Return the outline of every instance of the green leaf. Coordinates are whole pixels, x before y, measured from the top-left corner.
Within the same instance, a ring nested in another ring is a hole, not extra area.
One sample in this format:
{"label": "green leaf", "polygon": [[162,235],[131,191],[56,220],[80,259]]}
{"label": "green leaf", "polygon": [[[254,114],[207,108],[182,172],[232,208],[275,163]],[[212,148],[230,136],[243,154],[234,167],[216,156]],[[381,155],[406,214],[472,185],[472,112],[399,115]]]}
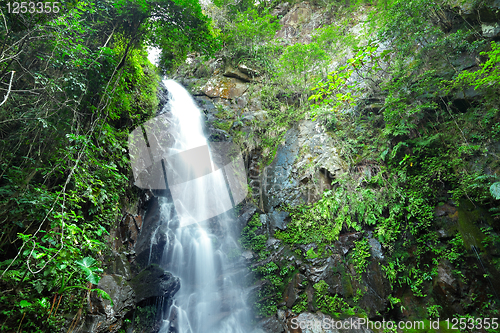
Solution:
{"label": "green leaf", "polygon": [[109,300],[112,307],[114,304],[112,299],[108,293],[101,289],[95,289],[91,290],[94,291],[101,297],[106,300]]}
{"label": "green leaf", "polygon": [[496,182],[490,186],[490,192],[493,197],[497,200],[500,200],[500,182]]}
{"label": "green leaf", "polygon": [[94,258],[90,257],[86,257],[81,260],[77,260],[75,263],[79,266],[86,276],[85,275],[85,279],[93,284],[98,284],[100,277],[94,272],[100,272],[101,270],[97,267],[96,266],[98,262]]}
{"label": "green leaf", "polygon": [[32,304],[25,300],[21,300],[19,304],[21,308],[23,308],[30,307]]}

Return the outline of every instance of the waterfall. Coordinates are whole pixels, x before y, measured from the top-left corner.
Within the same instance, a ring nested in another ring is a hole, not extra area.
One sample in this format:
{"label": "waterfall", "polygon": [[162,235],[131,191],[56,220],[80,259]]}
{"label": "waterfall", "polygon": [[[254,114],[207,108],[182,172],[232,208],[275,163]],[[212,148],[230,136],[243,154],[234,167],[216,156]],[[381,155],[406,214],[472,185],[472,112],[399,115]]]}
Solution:
{"label": "waterfall", "polygon": [[162,198],[161,205],[168,206],[164,211],[170,211],[169,207],[175,205],[176,217],[162,216],[168,226],[168,241],[162,256],[161,267],[180,278],[181,286],[164,318],[160,332],[195,333],[249,333],[250,311],[244,300],[244,277],[247,270],[230,262],[227,255],[231,251],[238,251],[237,236],[233,231],[235,223],[228,212],[220,214],[239,201],[238,195],[228,190],[228,172],[214,162],[213,152],[208,149],[208,143],[203,131],[203,115],[187,91],[175,81],[163,81],[169,93],[169,121],[168,132],[172,141],[163,166],[171,193],[171,198]]}

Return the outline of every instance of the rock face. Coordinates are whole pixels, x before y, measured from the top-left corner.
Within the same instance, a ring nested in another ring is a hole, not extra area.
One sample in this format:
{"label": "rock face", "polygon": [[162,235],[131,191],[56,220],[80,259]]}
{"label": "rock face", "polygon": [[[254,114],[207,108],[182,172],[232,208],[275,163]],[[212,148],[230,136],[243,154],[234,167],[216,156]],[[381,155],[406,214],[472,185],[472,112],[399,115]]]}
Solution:
{"label": "rock face", "polygon": [[136,302],[139,304],[147,300],[155,302],[154,301],[159,298],[169,299],[180,289],[180,282],[179,278],[175,277],[170,273],[165,271],[156,265],[150,265],[131,280],[130,285],[135,292]]}
{"label": "rock face", "polygon": [[[308,255],[309,250],[318,253],[318,244],[302,244],[297,251],[276,238],[279,231],[287,230],[292,217],[285,210],[284,206],[316,202],[338,176],[349,169],[336,143],[319,123],[309,120],[300,120],[289,128],[270,166],[262,165],[260,158],[262,151],[248,143],[245,161],[253,200],[240,207],[235,223],[241,232],[255,213],[259,213],[262,225],[254,232],[260,236],[266,236],[265,249],[269,254],[264,260],[250,250],[242,251],[238,263],[258,270],[273,261],[280,263],[282,267],[293,266],[295,270],[283,284],[283,293],[276,313],[260,322],[254,333],[273,333],[372,332],[364,327],[349,330],[320,327],[296,327],[296,321],[314,323],[333,320],[330,316],[323,314],[316,303],[314,285],[323,281],[328,285],[327,296],[337,296],[350,302],[359,295],[356,305],[364,309],[369,318],[376,319],[390,311],[397,318],[427,317],[426,303],[430,296],[443,305],[443,313],[449,316],[465,313],[468,294],[474,295],[477,287],[466,285],[453,275],[453,266],[444,259],[439,262],[436,274],[429,283],[428,298],[416,298],[407,285],[392,291],[390,283],[381,267],[388,267],[387,254],[370,229],[360,232],[342,231],[337,242],[326,249],[330,255],[313,258]],[[108,292],[113,299],[114,305],[94,297],[90,316],[80,332],[116,332],[126,318],[131,316],[136,306],[164,298],[166,307],[180,285],[179,280],[156,265],[160,263],[161,255],[171,236],[160,217],[160,199],[156,197],[150,200],[147,214],[128,214],[122,219],[117,234],[116,248],[125,247],[126,251],[111,260],[99,287]],[[263,85],[259,71],[244,65],[230,66],[221,59],[213,59],[205,63],[193,53],[188,59],[190,66],[176,78],[191,91],[205,116],[206,123],[205,130],[209,141],[231,141],[236,131],[249,138],[256,128],[255,124],[265,124],[269,118],[261,92]],[[288,45],[298,43],[310,44],[312,30],[329,23],[332,15],[306,1],[292,5],[285,1],[272,10],[272,14],[278,18],[282,26],[274,38]],[[479,10],[472,4],[457,0],[450,0],[450,7],[468,20],[481,22],[482,37],[497,39],[500,35],[500,0],[491,0]],[[448,241],[455,235],[460,216],[455,204],[448,202],[435,208],[437,238]],[[476,58],[468,53],[448,56],[454,70],[449,70],[450,64],[438,61],[435,65],[438,70],[455,76],[455,71],[477,69]],[[351,260],[356,242],[364,239],[369,243],[370,255],[365,273],[358,274]],[[352,112],[381,114],[385,98],[380,90],[371,95],[362,97],[366,105]],[[247,298],[255,303],[258,295],[272,284],[264,279],[249,287]],[[358,23],[348,27],[348,31],[361,39],[365,37],[366,27],[362,21],[367,17],[360,14]],[[456,100],[473,99],[480,93],[472,88],[457,93]],[[369,178],[373,176],[369,165],[355,165],[355,171]],[[402,302],[389,311],[388,296],[399,298]],[[471,282],[477,279],[471,269],[463,272]],[[307,301],[299,314],[292,311],[304,301],[304,294]],[[298,99],[284,96],[283,103],[295,104]],[[168,94],[159,94],[162,105],[168,101]],[[407,253],[411,261],[414,248]],[[389,46],[380,45],[379,52]],[[471,260],[470,267],[478,264]],[[224,118],[226,112],[232,116]]]}
{"label": "rock face", "polygon": [[227,99],[234,99],[243,95],[243,93],[249,88],[244,82],[237,78],[233,77],[216,76],[211,78],[201,89],[206,96],[213,98],[217,97]]}
{"label": "rock face", "polygon": [[170,307],[173,297],[180,287],[180,280],[156,265],[150,265],[131,280],[127,280],[124,276],[116,274],[104,275],[99,282],[97,288],[106,292],[112,300],[103,299],[95,294],[92,296],[89,310],[90,314],[86,316],[85,320],[77,332],[86,333],[117,332],[122,327],[125,319],[130,319],[137,306],[163,304],[164,310]]}
{"label": "rock face", "polygon": [[323,128],[314,122],[306,120],[299,123],[297,127],[289,130],[285,137],[285,142],[280,146],[272,163],[264,169],[260,177],[260,182],[262,189],[261,210],[268,211],[282,203],[295,205],[301,203],[307,203],[316,201],[321,198],[321,194],[325,189],[329,189],[336,174],[345,171],[347,165],[341,158],[332,140],[326,133]]}
{"label": "rock face", "polygon": [[322,11],[315,8],[308,2],[303,2],[296,4],[291,8],[287,5],[283,4],[277,7],[274,12],[279,18],[281,15],[280,23],[282,27],[275,35],[275,39],[280,39],[287,44],[293,44],[298,43],[307,44],[312,41],[311,37],[313,30],[321,26],[325,18],[325,13]]}
{"label": "rock face", "polygon": [[[155,197],[151,199],[148,210],[144,218],[144,226],[137,238],[137,243],[134,248],[135,254],[135,259],[133,265],[136,272],[141,271],[151,264],[159,264],[162,256],[163,250],[168,241],[172,236],[167,229],[167,226],[165,222],[161,217],[160,211],[163,198]],[[173,209],[168,213],[174,214]]]}
{"label": "rock face", "polygon": [[104,275],[99,282],[98,288],[108,293],[113,301],[113,306],[109,300],[105,300],[96,297],[92,297],[90,313],[87,317],[79,332],[91,333],[108,332],[117,332],[121,327],[125,318],[134,310],[136,305],[135,300],[135,295],[133,290],[125,278],[120,275],[113,274],[111,275]]}

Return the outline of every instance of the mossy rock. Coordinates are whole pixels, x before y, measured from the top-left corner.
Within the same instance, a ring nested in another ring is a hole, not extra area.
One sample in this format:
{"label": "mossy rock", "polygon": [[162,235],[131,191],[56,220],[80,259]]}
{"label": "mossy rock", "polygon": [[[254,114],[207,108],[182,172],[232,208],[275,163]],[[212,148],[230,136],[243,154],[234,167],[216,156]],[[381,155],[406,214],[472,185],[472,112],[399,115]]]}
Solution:
{"label": "mossy rock", "polygon": [[215,123],[214,121],[214,127],[218,129],[223,130],[227,132],[229,131],[232,126],[233,122],[231,121],[224,122],[220,122],[216,121]]}

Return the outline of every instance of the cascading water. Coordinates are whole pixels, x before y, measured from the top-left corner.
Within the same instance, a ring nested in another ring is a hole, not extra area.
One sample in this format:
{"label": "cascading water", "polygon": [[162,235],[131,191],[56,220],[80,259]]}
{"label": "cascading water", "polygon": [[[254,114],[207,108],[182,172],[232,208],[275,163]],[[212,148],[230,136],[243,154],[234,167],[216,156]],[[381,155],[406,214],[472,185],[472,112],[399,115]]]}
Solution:
{"label": "cascading water", "polygon": [[[174,217],[162,216],[168,226],[169,240],[163,254],[161,266],[181,279],[181,287],[167,313],[160,332],[195,333],[237,333],[250,332],[249,325],[250,318],[249,309],[244,302],[243,271],[228,262],[227,253],[238,248],[235,235],[232,234],[233,224],[229,213],[216,214],[224,211],[231,199],[228,194],[225,175],[220,168],[214,168],[214,162],[209,154],[207,163],[192,153],[172,162],[166,162],[165,169],[174,176],[168,177],[173,199],[162,198],[163,211],[170,212],[170,207],[175,206],[176,213]],[[187,91],[173,80],[163,81],[169,93],[169,101],[167,106],[170,111],[170,122],[168,130],[173,139],[170,151],[172,156],[187,151],[196,152],[197,147],[206,147],[208,143],[203,133],[202,124],[202,114]],[[191,180],[188,182],[176,184],[174,190],[170,181],[174,178]],[[219,171],[207,173],[207,168]]]}

